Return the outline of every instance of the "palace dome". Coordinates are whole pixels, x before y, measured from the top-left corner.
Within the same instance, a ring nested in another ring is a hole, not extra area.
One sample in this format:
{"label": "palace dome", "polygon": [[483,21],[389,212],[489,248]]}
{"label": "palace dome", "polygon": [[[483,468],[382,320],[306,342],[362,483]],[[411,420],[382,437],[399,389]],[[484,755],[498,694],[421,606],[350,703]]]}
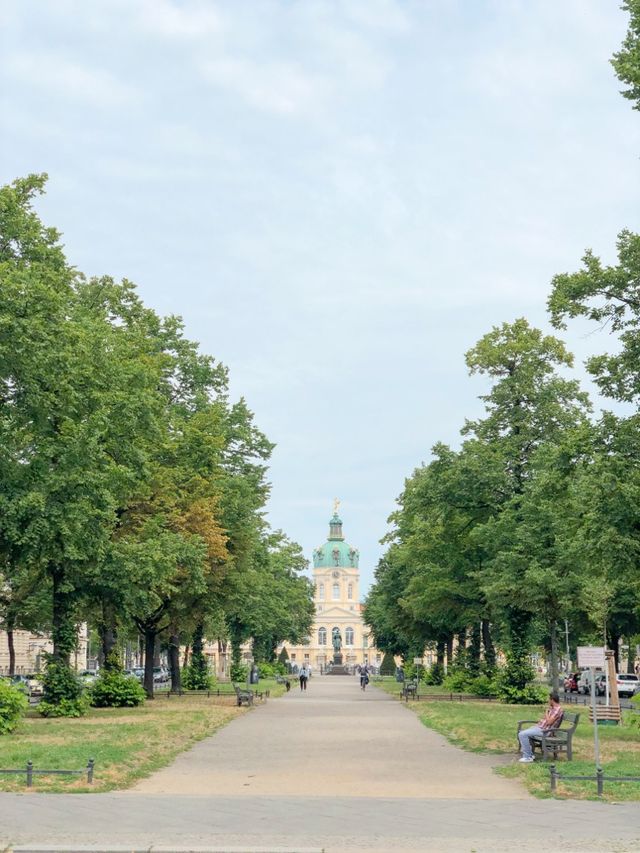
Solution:
{"label": "palace dome", "polygon": [[314,550],[313,555],[314,568],[331,567],[358,568],[359,556],[359,551],[345,541],[342,531],[342,521],[335,512],[329,522],[330,526],[328,539],[325,543]]}

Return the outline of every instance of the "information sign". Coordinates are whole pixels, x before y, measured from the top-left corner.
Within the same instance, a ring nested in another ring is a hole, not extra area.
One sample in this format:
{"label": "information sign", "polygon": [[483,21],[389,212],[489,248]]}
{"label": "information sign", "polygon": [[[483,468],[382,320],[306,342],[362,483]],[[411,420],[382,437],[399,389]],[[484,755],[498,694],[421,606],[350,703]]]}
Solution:
{"label": "information sign", "polygon": [[423,661],[424,660],[420,657],[415,657],[413,660],[414,664],[417,665],[421,665]]}
{"label": "information sign", "polygon": [[605,665],[605,651],[604,647],[577,647],[578,661],[578,667],[583,668],[600,668],[604,669]]}

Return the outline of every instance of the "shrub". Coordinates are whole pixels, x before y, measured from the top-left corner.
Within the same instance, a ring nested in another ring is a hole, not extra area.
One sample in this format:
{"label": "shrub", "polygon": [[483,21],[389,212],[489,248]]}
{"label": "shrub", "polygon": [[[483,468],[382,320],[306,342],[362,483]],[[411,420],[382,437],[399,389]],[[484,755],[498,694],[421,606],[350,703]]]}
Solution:
{"label": "shrub", "polygon": [[84,688],[76,675],[66,663],[49,658],[43,680],[44,696],[38,707],[38,712],[47,717],[55,717],[62,716],[77,717],[85,714],[89,706],[88,696],[83,695]]}
{"label": "shrub", "polygon": [[249,670],[247,665],[242,664],[232,664],[230,668],[230,678],[232,682],[246,682],[248,675]]}
{"label": "shrub", "polygon": [[127,676],[117,670],[103,670],[89,690],[89,696],[92,707],[134,707],[144,703],[146,696],[143,687],[135,677]]}
{"label": "shrub", "polygon": [[640,729],[640,694],[636,694],[631,700],[633,707],[634,705],[635,713],[629,714],[627,721],[632,728]]}
{"label": "shrub", "polygon": [[451,692],[466,692],[472,679],[468,672],[461,668],[454,668],[447,674],[442,683],[443,688]]}
{"label": "shrub", "polygon": [[548,698],[549,689],[529,682],[523,687],[516,684],[514,685],[510,679],[509,669],[506,667],[498,671],[495,680],[495,694],[500,701],[509,704],[540,704],[545,702]]}
{"label": "shrub", "polygon": [[215,680],[212,675],[198,667],[195,668],[190,665],[182,669],[181,676],[181,680],[182,688],[188,690],[208,690],[213,687]]}
{"label": "shrub", "polygon": [[257,664],[260,678],[273,678],[277,675],[286,675],[286,667],[281,662],[277,661],[275,662],[261,662]]}
{"label": "shrub", "polygon": [[28,700],[25,693],[3,679],[0,682],[0,735],[10,733],[16,728],[20,721],[28,706]]}
{"label": "shrub", "polygon": [[486,674],[481,674],[470,680],[467,688],[468,692],[479,697],[486,698],[496,696],[497,690],[495,680]]}
{"label": "shrub", "polygon": [[385,652],[380,668],[380,674],[384,676],[385,675],[395,675],[396,669],[396,664],[393,655],[389,652]]}
{"label": "shrub", "polygon": [[436,662],[429,669],[425,669],[422,679],[428,685],[441,685],[445,676],[444,667]]}

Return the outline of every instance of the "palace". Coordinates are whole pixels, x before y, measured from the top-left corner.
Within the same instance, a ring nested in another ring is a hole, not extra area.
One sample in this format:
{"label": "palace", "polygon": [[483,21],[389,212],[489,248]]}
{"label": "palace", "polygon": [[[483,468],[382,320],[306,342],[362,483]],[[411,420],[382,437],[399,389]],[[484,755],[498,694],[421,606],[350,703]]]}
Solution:
{"label": "palace", "polygon": [[329,534],[325,543],[313,551],[313,570],[315,617],[311,635],[303,645],[293,646],[286,642],[277,649],[279,653],[284,645],[288,653],[290,662],[299,666],[306,662],[314,670],[322,672],[333,657],[332,640],[333,629],[337,627],[341,633],[343,663],[349,665],[367,664],[379,668],[383,656],[370,642],[370,632],[362,617],[362,606],[359,599],[359,551],[346,542],[342,530],[342,520],[338,515],[336,501],[335,511],[329,523]]}

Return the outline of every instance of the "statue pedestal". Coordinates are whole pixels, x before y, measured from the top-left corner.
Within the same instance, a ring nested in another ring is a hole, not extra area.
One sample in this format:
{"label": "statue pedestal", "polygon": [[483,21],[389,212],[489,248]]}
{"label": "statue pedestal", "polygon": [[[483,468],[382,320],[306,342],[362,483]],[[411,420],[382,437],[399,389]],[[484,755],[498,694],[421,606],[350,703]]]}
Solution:
{"label": "statue pedestal", "polygon": [[339,652],[335,652],[333,658],[333,662],[334,666],[342,666],[343,664],[343,657],[341,653]]}

